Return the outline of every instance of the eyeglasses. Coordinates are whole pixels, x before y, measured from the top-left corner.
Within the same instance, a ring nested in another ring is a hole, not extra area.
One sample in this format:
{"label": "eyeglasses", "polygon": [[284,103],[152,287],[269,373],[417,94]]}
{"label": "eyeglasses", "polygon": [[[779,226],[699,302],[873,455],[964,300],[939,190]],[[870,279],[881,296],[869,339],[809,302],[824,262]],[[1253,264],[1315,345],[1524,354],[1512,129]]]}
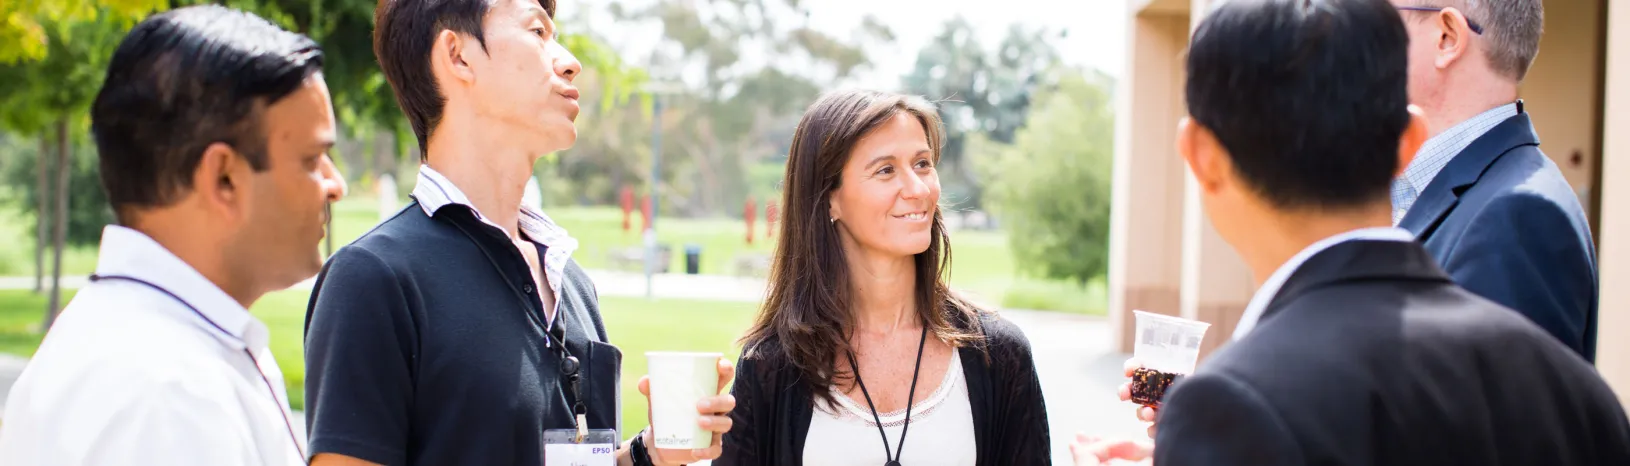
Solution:
{"label": "eyeglasses", "polygon": [[[1446,8],[1440,7],[1422,7],[1400,6],[1396,8],[1401,11],[1441,12]],[[1483,31],[1482,27],[1475,21],[1468,17],[1466,20],[1469,28],[1476,34],[1481,35]]]}

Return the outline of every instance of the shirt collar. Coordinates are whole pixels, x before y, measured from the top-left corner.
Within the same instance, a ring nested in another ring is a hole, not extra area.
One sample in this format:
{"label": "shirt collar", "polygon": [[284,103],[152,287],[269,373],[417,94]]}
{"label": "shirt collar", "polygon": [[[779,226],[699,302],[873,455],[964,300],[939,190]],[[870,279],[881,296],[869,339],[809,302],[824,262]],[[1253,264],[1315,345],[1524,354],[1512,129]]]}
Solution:
{"label": "shirt collar", "polygon": [[[564,271],[572,253],[578,248],[578,242],[564,229],[543,213],[523,204],[518,217],[519,228],[529,240],[545,247],[542,263],[548,283],[555,297],[557,311],[564,280]],[[465,194],[450,180],[429,166],[421,164],[416,185],[412,194],[426,214],[433,217],[442,209],[451,205],[458,205],[469,209],[484,224],[500,231],[506,231],[485,216],[471,204]],[[547,323],[552,325],[554,317]],[[558,311],[551,314],[558,317]]]}
{"label": "shirt collar", "polygon": [[[501,230],[503,228],[494,223],[473,206],[463,192],[451,181],[428,165],[421,165],[417,184],[412,192],[413,196],[427,215],[433,216],[441,209],[450,205],[465,206],[486,224]],[[519,228],[530,240],[543,245],[550,251],[560,249],[568,255],[578,247],[578,243],[565,229],[554,222],[547,215],[528,206],[520,205]]]}
{"label": "shirt collar", "polygon": [[1463,151],[1473,142],[1504,121],[1518,114],[1518,104],[1514,102],[1493,108],[1464,121],[1429,139],[1423,144],[1400,178],[1406,182],[1418,193],[1423,192],[1427,186],[1456,155]]}
{"label": "shirt collar", "polygon": [[227,338],[220,339],[238,350],[249,344],[256,348],[265,346],[266,337],[264,327],[237,301],[172,252],[142,232],[118,225],[108,225],[104,229],[101,241],[96,272],[99,276],[127,276],[151,283],[181,298],[186,303],[174,303],[178,306],[190,305],[196,308],[197,315],[213,323],[197,322],[214,333],[225,330]]}
{"label": "shirt collar", "polygon": [[1254,329],[1279,290],[1294,272],[1309,259],[1328,248],[1347,241],[1358,240],[1412,241],[1414,237],[1406,230],[1394,227],[1372,227],[1352,230],[1322,239],[1303,249],[1280,266],[1258,289],[1251,299],[1232,336],[1232,340],[1239,340]]}

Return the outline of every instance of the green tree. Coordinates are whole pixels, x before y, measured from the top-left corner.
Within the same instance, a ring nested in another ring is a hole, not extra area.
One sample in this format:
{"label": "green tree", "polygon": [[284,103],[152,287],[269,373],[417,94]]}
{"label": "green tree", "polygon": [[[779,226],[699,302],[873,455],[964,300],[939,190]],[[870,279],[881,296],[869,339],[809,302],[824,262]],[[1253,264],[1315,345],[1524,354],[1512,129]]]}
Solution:
{"label": "green tree", "polygon": [[989,201],[1008,232],[1011,247],[1024,272],[1082,283],[1103,274],[1107,265],[1113,131],[1110,79],[1100,74],[1061,69],[1057,88],[1040,93],[1028,117],[1030,124],[1018,130],[1011,146],[977,137],[970,148],[995,155],[980,159],[980,170],[990,178]]}
{"label": "green tree", "polygon": [[0,130],[12,134],[31,136],[37,144],[37,150],[28,153],[15,144],[6,148],[14,151],[0,156],[21,163],[26,156],[28,165],[34,166],[36,174],[32,183],[12,179],[12,186],[33,186],[29,192],[35,200],[31,205],[33,209],[23,205],[21,210],[32,215],[35,224],[34,259],[35,281],[33,291],[39,293],[44,291],[45,253],[48,248],[50,231],[52,198],[50,189],[53,170],[51,163],[36,163],[45,154],[53,154],[49,131],[52,125],[43,103],[44,92],[37,91],[30,85],[33,77],[28,75],[21,67],[0,65],[0,82],[14,83],[14,87],[0,95],[0,105],[9,110],[0,115]]}
{"label": "green tree", "polygon": [[613,2],[607,9],[619,24],[658,27],[663,36],[649,58],[648,73],[665,81],[681,83],[679,92],[663,95],[661,174],[650,180],[651,136],[650,98],[606,111],[581,115],[578,146],[562,154],[557,172],[577,182],[586,182],[585,200],[600,202],[615,201],[618,188],[625,184],[641,184],[660,195],[662,210],[689,215],[739,213],[742,202],[754,188],[748,185],[750,167],[784,153],[791,134],[780,130],[795,126],[798,116],[820,91],[871,65],[868,46],[894,40],[891,33],[879,21],[867,18],[849,38],[840,38],[800,23],[809,3],[792,0],[663,0],[655,2]]}
{"label": "green tree", "polygon": [[1048,85],[1046,71],[1058,61],[1058,54],[1050,42],[1050,32],[1013,25],[996,48],[988,51],[981,43],[972,25],[960,16],[948,20],[937,35],[919,51],[913,70],[902,78],[903,86],[908,93],[923,95],[940,102],[940,113],[947,130],[943,154],[946,190],[961,207],[979,207],[982,203],[982,183],[968,158],[967,142],[969,137],[977,134],[1004,144],[1012,143],[1016,132],[1025,123],[1033,92]]}
{"label": "green tree", "polygon": [[[52,245],[53,253],[52,277],[45,323],[48,328],[60,307],[61,252],[68,246],[71,213],[70,206],[80,206],[93,217],[98,210],[94,201],[70,202],[75,162],[72,134],[82,134],[87,125],[86,110],[99,87],[111,52],[135,18],[124,11],[115,8],[97,7],[90,13],[39,14],[40,24],[46,38],[44,54],[27,61],[18,60],[0,67],[0,75],[8,84],[7,92],[0,99],[15,116],[6,118],[8,128],[34,132],[51,141],[51,151],[56,153],[49,174],[39,171],[37,193],[47,193],[53,202],[28,202],[29,207],[39,206],[37,218],[50,220],[53,225]],[[48,191],[44,185],[47,181],[54,184]],[[100,230],[99,224],[91,234]]]}
{"label": "green tree", "polygon": [[[87,134],[70,134],[72,150],[68,175],[69,203],[65,244],[69,247],[95,246],[99,242],[103,227],[113,222],[114,218],[100,184],[97,155],[93,145],[86,140]],[[13,186],[28,186],[35,182],[41,160],[38,151],[16,153],[0,179]],[[10,200],[14,207],[25,213],[32,213],[41,202],[54,202],[54,196],[48,194],[43,199],[39,190],[18,191]],[[53,163],[57,153],[52,150],[43,152],[46,156],[46,165],[51,173],[56,173]],[[41,223],[42,216],[35,216],[37,227],[43,227],[54,218]]]}
{"label": "green tree", "polygon": [[168,0],[11,0],[0,3],[0,64],[10,64],[41,59],[48,55],[51,30],[86,21],[95,21],[109,14],[127,19],[140,17],[150,12],[167,7]]}

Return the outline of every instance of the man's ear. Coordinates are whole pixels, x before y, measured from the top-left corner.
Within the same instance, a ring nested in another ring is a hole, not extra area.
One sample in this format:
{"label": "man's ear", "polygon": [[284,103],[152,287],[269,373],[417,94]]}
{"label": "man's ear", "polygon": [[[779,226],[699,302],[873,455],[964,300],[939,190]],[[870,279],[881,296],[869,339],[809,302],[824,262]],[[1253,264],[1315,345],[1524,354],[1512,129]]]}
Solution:
{"label": "man's ear", "polygon": [[1439,29],[1439,34],[1434,62],[1434,66],[1440,69],[1446,68],[1467,54],[1471,43],[1470,38],[1474,33],[1470,30],[1468,18],[1458,9],[1450,7],[1442,9],[1435,17],[1434,26]]}
{"label": "man's ear", "polygon": [[1226,184],[1226,173],[1230,168],[1225,151],[1209,129],[1185,116],[1178,124],[1177,150],[1185,161],[1200,187],[1207,192],[1216,192]]}
{"label": "man's ear", "polygon": [[191,195],[195,196],[209,210],[235,220],[245,215],[247,190],[253,168],[245,157],[230,145],[220,142],[215,142],[206,147],[198,165],[193,174]]}
{"label": "man's ear", "polygon": [[1400,177],[1412,161],[1421,147],[1428,138],[1426,118],[1422,109],[1414,105],[1408,105],[1409,120],[1399,141],[1398,164],[1393,178]]}
{"label": "man's ear", "polygon": [[434,38],[431,54],[432,75],[440,80],[447,79],[465,83],[472,83],[476,78],[474,68],[469,64],[466,55],[472,51],[466,42],[468,38],[451,30],[443,29]]}

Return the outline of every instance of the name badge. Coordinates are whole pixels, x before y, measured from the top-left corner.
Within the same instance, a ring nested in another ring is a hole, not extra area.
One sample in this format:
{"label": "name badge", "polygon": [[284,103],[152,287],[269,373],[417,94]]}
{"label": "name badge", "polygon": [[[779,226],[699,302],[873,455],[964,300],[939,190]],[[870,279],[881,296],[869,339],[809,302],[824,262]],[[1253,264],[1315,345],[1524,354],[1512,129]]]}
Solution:
{"label": "name badge", "polygon": [[619,444],[616,431],[611,429],[596,429],[586,430],[582,438],[578,438],[579,432],[575,429],[550,429],[545,431],[544,440],[544,455],[545,463],[551,466],[616,466],[615,452]]}

